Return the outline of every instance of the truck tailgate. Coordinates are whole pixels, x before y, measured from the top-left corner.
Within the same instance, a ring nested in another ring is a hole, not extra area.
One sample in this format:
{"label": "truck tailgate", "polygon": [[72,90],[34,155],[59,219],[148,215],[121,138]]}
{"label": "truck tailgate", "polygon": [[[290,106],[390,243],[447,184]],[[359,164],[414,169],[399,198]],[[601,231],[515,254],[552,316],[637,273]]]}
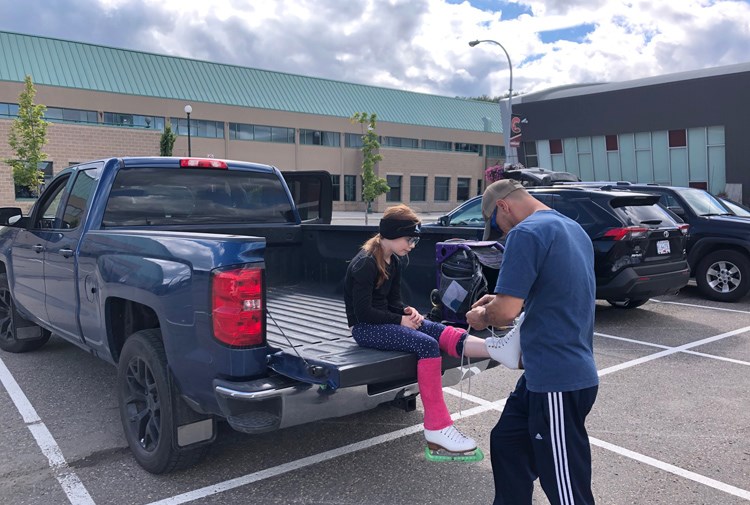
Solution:
{"label": "truck tailgate", "polygon": [[[290,287],[269,289],[267,296],[268,317],[267,322],[267,337],[269,345],[281,349],[270,356],[269,366],[278,373],[305,382],[326,385],[333,388],[400,382],[409,383],[416,382],[416,358],[414,354],[403,352],[382,351],[360,347],[351,336],[347,323],[343,296],[324,293],[318,288],[306,284]],[[448,360],[451,366],[456,366],[459,361]]]}

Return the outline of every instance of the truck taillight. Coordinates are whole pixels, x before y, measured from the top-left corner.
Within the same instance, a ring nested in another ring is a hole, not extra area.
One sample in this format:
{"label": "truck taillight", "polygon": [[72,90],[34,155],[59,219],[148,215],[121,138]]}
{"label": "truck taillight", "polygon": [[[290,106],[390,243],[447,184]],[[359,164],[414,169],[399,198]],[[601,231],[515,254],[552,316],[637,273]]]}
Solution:
{"label": "truck taillight", "polygon": [[688,224],[680,224],[678,227],[683,235],[687,235],[688,234],[690,225]]}
{"label": "truck taillight", "polygon": [[263,270],[255,268],[235,268],[226,270],[218,270],[213,273],[212,284],[212,309],[213,331],[214,337],[222,343],[235,347],[244,347],[264,344]]}
{"label": "truck taillight", "polygon": [[638,227],[623,227],[621,228],[613,228],[604,233],[604,237],[609,237],[616,241],[638,239],[647,237],[648,233],[648,228]]}

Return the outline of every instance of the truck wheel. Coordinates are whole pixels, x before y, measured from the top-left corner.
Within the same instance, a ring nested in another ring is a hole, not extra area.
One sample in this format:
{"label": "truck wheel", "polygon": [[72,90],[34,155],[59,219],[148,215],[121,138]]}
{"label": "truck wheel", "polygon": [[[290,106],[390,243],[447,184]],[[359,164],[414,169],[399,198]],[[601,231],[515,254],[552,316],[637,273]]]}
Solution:
{"label": "truck wheel", "polygon": [[707,298],[719,301],[734,302],[745,296],[750,290],[750,259],[745,255],[739,252],[731,250],[721,250],[710,253],[701,260],[696,270],[696,281],[699,289]]}
{"label": "truck wheel", "polygon": [[[38,349],[48,341],[51,335],[49,331],[39,327],[21,317],[16,310],[14,301],[11,294],[7,278],[7,274],[0,274],[0,349],[8,352],[17,353],[22,353]],[[18,328],[23,328],[27,330],[32,329],[39,334],[39,338],[30,338],[18,339]]]}
{"label": "truck wheel", "polygon": [[626,309],[633,309],[641,306],[648,302],[649,298],[637,299],[629,299],[624,299],[616,300],[608,299],[607,302],[615,308]]}
{"label": "truck wheel", "polygon": [[190,450],[179,449],[174,446],[176,428],[173,413],[176,399],[171,390],[168,377],[167,360],[159,329],[148,329],[134,333],[125,342],[118,365],[117,389],[120,414],[126,438],[137,462],[147,471],[157,474],[165,473],[196,464],[207,452],[208,446]]}

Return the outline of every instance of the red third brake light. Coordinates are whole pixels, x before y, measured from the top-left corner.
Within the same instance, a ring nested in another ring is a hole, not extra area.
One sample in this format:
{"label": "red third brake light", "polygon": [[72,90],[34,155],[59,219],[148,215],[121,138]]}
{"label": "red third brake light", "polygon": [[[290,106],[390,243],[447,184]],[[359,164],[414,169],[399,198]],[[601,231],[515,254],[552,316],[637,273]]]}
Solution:
{"label": "red third brake light", "polygon": [[222,343],[235,347],[243,347],[259,345],[263,344],[264,337],[263,296],[263,273],[262,269],[244,268],[236,268],[228,270],[218,270],[213,273],[212,282],[212,316],[214,337]]}
{"label": "red third brake light", "polygon": [[210,159],[184,158],[180,160],[180,167],[187,168],[207,168],[228,169],[226,162],[220,160]]}
{"label": "red third brake light", "polygon": [[604,233],[604,237],[609,237],[616,241],[624,240],[625,239],[629,240],[646,237],[648,233],[648,228],[638,227],[624,227],[622,228],[613,228]]}

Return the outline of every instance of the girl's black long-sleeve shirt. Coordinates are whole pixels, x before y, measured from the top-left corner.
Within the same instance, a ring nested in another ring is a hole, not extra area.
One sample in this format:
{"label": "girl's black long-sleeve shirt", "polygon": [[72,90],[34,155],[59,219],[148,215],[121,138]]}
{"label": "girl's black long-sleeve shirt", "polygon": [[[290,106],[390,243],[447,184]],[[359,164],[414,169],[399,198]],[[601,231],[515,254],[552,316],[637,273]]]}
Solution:
{"label": "girl's black long-sleeve shirt", "polygon": [[375,258],[362,249],[349,264],[345,278],[345,299],[347,318],[350,327],[358,323],[381,324],[400,324],[405,306],[401,299],[400,285],[401,273],[400,259],[395,255],[391,256],[391,260],[387,267],[389,276],[380,287],[376,287],[378,276],[378,270]]}

